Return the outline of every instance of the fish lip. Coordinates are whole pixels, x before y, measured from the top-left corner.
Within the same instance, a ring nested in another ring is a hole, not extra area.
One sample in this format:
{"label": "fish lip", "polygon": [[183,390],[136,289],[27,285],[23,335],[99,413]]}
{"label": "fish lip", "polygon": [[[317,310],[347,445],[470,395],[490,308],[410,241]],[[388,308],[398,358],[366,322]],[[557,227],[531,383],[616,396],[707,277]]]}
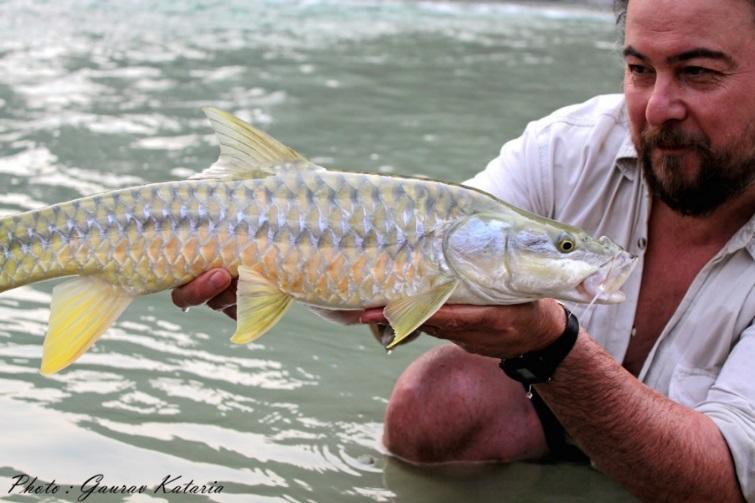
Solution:
{"label": "fish lip", "polygon": [[634,269],[638,261],[638,257],[622,250],[597,268],[597,270],[588,276],[576,286],[576,290],[582,298],[589,302],[595,299],[596,302],[610,304],[623,302],[627,296],[619,290],[626,281]]}

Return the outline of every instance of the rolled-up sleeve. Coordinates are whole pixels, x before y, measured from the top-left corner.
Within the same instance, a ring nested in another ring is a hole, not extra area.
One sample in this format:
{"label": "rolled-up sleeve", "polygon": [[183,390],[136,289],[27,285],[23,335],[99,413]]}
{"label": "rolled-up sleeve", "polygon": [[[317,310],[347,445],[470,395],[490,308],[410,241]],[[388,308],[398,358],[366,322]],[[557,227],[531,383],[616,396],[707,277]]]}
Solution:
{"label": "rolled-up sleeve", "polygon": [[705,401],[695,408],[709,417],[716,423],[727,443],[733,459],[741,489],[748,502],[755,502],[755,408],[755,380],[752,369],[755,362],[755,326],[752,325],[746,329],[733,349],[708,393]]}

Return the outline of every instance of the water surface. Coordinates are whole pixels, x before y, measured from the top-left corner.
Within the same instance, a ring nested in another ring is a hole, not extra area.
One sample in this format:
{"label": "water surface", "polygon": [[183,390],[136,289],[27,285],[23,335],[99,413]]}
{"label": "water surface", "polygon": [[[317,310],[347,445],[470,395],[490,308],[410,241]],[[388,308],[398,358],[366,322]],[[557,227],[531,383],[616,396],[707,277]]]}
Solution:
{"label": "water surface", "polygon": [[[12,0],[0,4],[0,214],[10,214],[106,190],[181,178],[208,167],[218,154],[213,134],[199,107],[210,105],[226,109],[255,124],[324,165],[348,170],[423,175],[458,183],[482,168],[504,141],[553,108],[619,89],[621,74],[611,13],[589,6],[353,1],[145,1],[115,2],[67,0],[33,2]],[[48,379],[37,374],[53,281],[0,294],[0,494],[6,495],[15,474],[24,473],[62,486],[57,495],[10,495],[14,501],[74,501],[82,482],[99,473],[108,485],[157,485],[166,474],[224,486],[221,494],[183,495],[92,496],[88,501],[433,501],[581,501],[629,499],[619,487],[587,466],[520,463],[509,465],[415,468],[384,455],[379,445],[383,412],[394,381],[411,360],[438,343],[427,337],[388,355],[361,329],[335,327],[296,306],[268,336],[245,348],[231,345],[232,322],[203,308],[184,313],[173,307],[166,293],[138,299],[97,345],[69,369]]]}

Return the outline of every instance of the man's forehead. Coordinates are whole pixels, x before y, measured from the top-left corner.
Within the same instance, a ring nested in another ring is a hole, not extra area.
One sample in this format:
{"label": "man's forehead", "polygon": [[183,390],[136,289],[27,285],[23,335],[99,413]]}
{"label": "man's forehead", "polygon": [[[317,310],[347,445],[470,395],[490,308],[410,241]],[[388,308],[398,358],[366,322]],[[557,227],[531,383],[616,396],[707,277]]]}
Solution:
{"label": "man's forehead", "polygon": [[[749,5],[753,23],[755,23],[755,0],[702,0],[701,4],[706,4],[710,7],[716,10],[726,10],[737,4],[746,6]],[[623,28],[625,24],[629,4],[637,5],[643,0],[614,0],[614,11],[617,17],[617,24]],[[672,6],[672,12],[687,5],[692,4],[686,0],[682,2],[677,1],[671,2]],[[649,2],[659,7],[661,3],[661,1]]]}
{"label": "man's forehead", "polygon": [[653,50],[661,50],[664,54],[664,58],[674,57],[680,60],[688,59],[692,56],[703,56],[722,55],[730,58],[741,48],[746,45],[752,45],[755,35],[754,0],[685,0],[681,3],[677,0],[630,0],[626,16],[625,37],[626,47],[641,53]]}

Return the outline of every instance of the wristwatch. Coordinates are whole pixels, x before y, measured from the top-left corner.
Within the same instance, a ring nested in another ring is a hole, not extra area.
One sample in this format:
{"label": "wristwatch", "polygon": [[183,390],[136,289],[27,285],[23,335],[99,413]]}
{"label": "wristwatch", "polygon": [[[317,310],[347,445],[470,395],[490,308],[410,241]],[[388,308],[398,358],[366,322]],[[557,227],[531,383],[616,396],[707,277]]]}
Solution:
{"label": "wristwatch", "polygon": [[579,324],[575,315],[562,305],[566,316],[566,327],[563,333],[552,343],[544,349],[523,354],[513,358],[502,358],[499,365],[506,375],[528,387],[534,384],[549,382],[558,366],[573,348],[579,333]]}

